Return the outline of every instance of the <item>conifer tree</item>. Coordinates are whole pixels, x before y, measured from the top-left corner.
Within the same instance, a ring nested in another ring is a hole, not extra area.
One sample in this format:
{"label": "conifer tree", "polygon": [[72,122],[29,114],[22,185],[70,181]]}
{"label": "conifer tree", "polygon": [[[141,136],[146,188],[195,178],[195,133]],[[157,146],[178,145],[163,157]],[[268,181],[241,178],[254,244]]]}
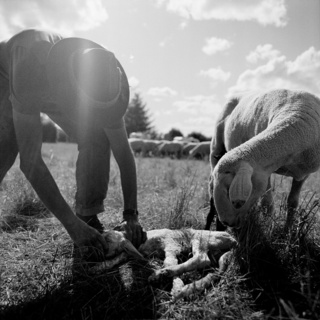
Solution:
{"label": "conifer tree", "polygon": [[125,115],[125,123],[128,136],[131,132],[144,132],[148,131],[152,128],[151,123],[151,122],[146,105],[143,101],[139,93],[135,93],[129,104],[127,111]]}

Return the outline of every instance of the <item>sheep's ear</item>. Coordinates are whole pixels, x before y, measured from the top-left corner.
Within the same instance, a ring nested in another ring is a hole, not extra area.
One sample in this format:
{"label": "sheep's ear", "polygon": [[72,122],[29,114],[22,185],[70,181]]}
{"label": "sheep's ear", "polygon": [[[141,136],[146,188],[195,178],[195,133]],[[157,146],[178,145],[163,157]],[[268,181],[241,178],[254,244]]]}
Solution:
{"label": "sheep's ear", "polygon": [[241,208],[246,202],[249,198],[251,194],[252,190],[252,184],[251,180],[253,169],[248,162],[241,162],[241,163],[231,184],[229,190],[229,198],[233,206],[237,209]]}

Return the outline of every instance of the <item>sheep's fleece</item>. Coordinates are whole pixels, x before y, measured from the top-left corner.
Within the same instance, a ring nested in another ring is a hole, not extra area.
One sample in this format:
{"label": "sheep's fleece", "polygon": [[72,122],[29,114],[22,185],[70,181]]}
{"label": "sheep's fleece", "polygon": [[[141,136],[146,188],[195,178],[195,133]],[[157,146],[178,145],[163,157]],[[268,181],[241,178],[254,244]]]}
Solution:
{"label": "sheep's fleece", "polygon": [[[166,278],[173,279],[173,288],[171,292],[174,299],[178,299],[187,296],[196,291],[201,291],[211,285],[212,281],[219,279],[220,274],[224,272],[230,259],[231,249],[236,245],[236,241],[229,233],[225,232],[212,231],[188,229],[182,230],[158,229],[147,231],[147,241],[139,247],[139,251],[134,248],[130,241],[126,240],[124,236],[121,232],[110,230],[104,233],[103,235],[110,248],[106,261],[99,263],[90,269],[92,273],[100,272],[113,267],[128,260],[129,256],[139,259],[154,258],[164,259],[164,268],[155,271],[149,278],[150,284],[157,284],[162,282]],[[194,270],[207,268],[212,267],[219,268],[214,272],[210,272],[203,278],[190,284],[185,285],[178,276],[186,272]],[[193,256],[184,263],[178,264],[178,256],[182,253]]]}
{"label": "sheep's fleece", "polygon": [[[246,94],[231,98],[222,111],[217,122],[211,144],[210,165],[211,163],[210,192],[220,220],[223,224],[233,227],[240,227],[245,220],[246,213],[263,194],[266,199],[266,204],[272,207],[272,198],[270,194],[270,177],[272,173],[276,173],[293,177],[292,187],[288,199],[288,208],[298,208],[299,194],[303,183],[307,178],[309,174],[318,170],[320,165],[320,102],[319,98],[309,93],[300,91],[292,91],[283,89],[259,93]],[[287,225],[291,223],[290,212],[287,217]]]}

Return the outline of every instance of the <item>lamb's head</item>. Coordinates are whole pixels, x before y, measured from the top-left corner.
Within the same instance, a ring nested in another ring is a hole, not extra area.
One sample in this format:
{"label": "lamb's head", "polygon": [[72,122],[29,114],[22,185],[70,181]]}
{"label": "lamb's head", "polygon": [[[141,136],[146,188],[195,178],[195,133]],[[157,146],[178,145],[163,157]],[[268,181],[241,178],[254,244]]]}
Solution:
{"label": "lamb's head", "polygon": [[211,185],[209,188],[211,191],[220,221],[227,226],[238,228],[242,226],[249,210],[264,193],[266,191],[268,182],[269,175],[264,171],[258,167],[250,165],[250,163],[244,160],[232,159],[230,162],[229,154],[226,154],[218,163],[214,169],[210,181]]}
{"label": "lamb's head", "polygon": [[108,246],[108,252],[105,256],[106,259],[111,259],[119,255],[124,252],[125,252],[129,255],[139,259],[143,259],[143,257],[130,241],[126,239],[124,233],[120,231],[110,230],[109,230],[105,232],[104,231],[103,236]]}

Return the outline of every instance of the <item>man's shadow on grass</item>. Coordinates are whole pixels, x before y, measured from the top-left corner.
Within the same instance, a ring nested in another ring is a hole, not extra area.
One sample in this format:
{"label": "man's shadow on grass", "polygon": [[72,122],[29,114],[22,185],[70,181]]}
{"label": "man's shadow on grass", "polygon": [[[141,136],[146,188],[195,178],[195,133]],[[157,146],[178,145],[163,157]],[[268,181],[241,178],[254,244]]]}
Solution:
{"label": "man's shadow on grass", "polygon": [[73,250],[73,262],[66,274],[63,280],[55,289],[47,290],[45,295],[33,300],[12,306],[0,306],[0,317],[2,320],[11,319],[22,319],[26,320],[31,319],[99,319],[155,319],[155,306],[154,292],[148,282],[148,278],[153,271],[151,265],[147,262],[132,260],[111,270],[102,271],[97,274],[90,274],[88,268],[81,263],[76,250]]}

